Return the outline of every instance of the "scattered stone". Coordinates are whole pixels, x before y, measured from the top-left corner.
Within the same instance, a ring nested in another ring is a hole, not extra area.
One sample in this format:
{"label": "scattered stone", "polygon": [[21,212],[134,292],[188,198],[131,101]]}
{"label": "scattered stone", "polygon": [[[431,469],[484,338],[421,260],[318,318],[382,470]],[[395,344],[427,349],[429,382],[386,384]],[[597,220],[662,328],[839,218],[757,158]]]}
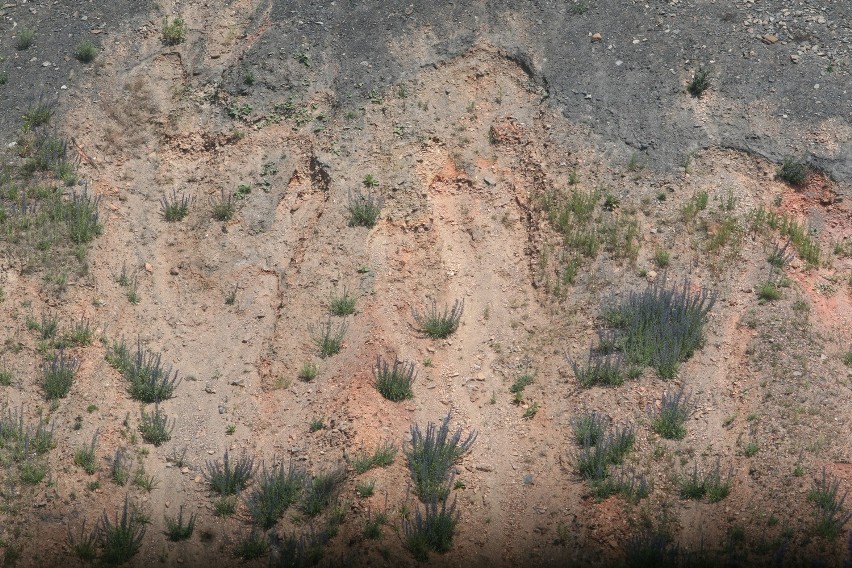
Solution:
{"label": "scattered stone", "polygon": [[178,275],[179,273],[179,271],[177,267],[172,267],[170,270],[170,274],[174,276]]}
{"label": "scattered stone", "polygon": [[766,34],[761,38],[764,43],[769,44],[773,44],[777,43],[779,39],[777,35],[771,34]]}
{"label": "scattered stone", "polygon": [[153,273],[153,266],[149,263],[145,263],[144,266],[145,271],[149,273]]}
{"label": "scattered stone", "polygon": [[490,472],[494,471],[494,469],[493,465],[489,464],[477,464],[475,467],[476,470],[484,472]]}
{"label": "scattered stone", "polygon": [[594,33],[591,37],[591,42],[595,43],[596,42],[601,42],[602,40],[602,34],[598,32]]}

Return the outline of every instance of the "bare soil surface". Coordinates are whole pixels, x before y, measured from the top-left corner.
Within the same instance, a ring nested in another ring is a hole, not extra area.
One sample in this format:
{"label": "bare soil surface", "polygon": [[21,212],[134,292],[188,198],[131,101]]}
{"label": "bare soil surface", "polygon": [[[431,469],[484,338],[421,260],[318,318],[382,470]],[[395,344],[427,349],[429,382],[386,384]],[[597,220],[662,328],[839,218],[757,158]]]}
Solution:
{"label": "bare soil surface", "polygon": [[[836,483],[838,501],[852,486],[852,136],[849,57],[852,14],[847,2],[530,3],[278,2],[44,3],[19,1],[2,5],[3,124],[2,231],[0,398],[0,547],[9,566],[83,565],[80,536],[104,530],[126,503],[145,534],[129,565],[418,565],[408,538],[425,506],[416,497],[406,456],[413,430],[444,418],[477,440],[453,466],[450,497],[459,518],[450,550],[428,554],[431,565],[801,565],[850,563],[849,499],[833,512],[837,531],[823,531],[813,492],[825,478]],[[646,367],[619,386],[581,386],[576,369],[602,341],[606,310],[655,284],[715,293],[700,346],[668,382]],[[329,507],[314,517],[295,503],[270,528],[255,527],[248,503],[260,484],[258,471],[226,517],[207,477],[226,452],[267,467],[294,465],[315,476],[342,467],[347,476]],[[649,487],[647,494],[607,494],[580,474],[572,421],[592,410],[636,432],[620,473]],[[157,405],[175,423],[169,440],[158,447],[143,440],[139,424],[156,406],[131,399],[126,378],[107,359],[121,342],[157,353],[181,380],[172,396]],[[87,243],[70,242],[45,203],[72,200],[85,188],[98,202],[100,234]],[[414,398],[392,403],[373,386],[376,357],[415,363]],[[682,388],[695,404],[682,439],[664,439],[651,425],[664,397]],[[434,300],[440,308],[464,302],[459,328],[446,339],[429,339],[414,321]],[[46,401],[44,370],[60,351],[80,363],[67,396]],[[63,141],[75,178],[46,167],[27,171],[45,131]],[[684,498],[684,480],[715,470],[730,477],[730,492],[720,500]],[[15,453],[11,427],[20,416],[33,430],[40,422],[53,428],[54,448]],[[349,208],[360,193],[382,198],[380,217],[374,227],[352,226]],[[400,450],[390,466],[357,473],[354,458],[388,441]],[[776,176],[784,157],[801,158],[809,167],[804,183],[793,186]],[[340,353],[322,358],[316,344],[325,324],[344,331]],[[169,541],[167,522],[181,511],[197,518],[192,537]],[[162,22],[180,16],[187,25],[184,41],[165,46]],[[91,325],[91,341],[59,346],[59,339],[81,320]],[[331,300],[347,291],[356,297],[354,315],[329,316]],[[26,128],[30,110],[44,101],[54,112],[47,125]],[[694,74],[709,69],[711,87],[699,98],[685,92]],[[186,196],[189,214],[167,222],[162,203]],[[76,455],[96,437],[94,474],[86,474]],[[567,202],[593,195],[587,219],[563,212]],[[73,58],[81,41],[92,40],[100,51],[89,64]],[[115,482],[117,451],[129,462],[127,484]],[[239,558],[250,538],[267,544],[254,559]],[[17,49],[24,29],[35,31],[33,45]],[[230,219],[214,218],[223,201],[234,206]],[[516,397],[511,388],[524,375],[533,379]],[[52,316],[60,322],[54,338],[43,331]],[[382,514],[379,536],[364,530]],[[317,376],[305,381],[305,363],[316,364]],[[42,480],[27,477],[31,467],[45,467]],[[779,297],[758,297],[768,281]]]}

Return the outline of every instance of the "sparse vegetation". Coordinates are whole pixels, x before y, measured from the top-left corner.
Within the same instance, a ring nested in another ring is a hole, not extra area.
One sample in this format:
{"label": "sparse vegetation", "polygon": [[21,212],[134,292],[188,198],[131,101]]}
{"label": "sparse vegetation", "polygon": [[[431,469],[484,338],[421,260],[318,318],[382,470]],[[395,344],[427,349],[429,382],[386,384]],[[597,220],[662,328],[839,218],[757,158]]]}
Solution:
{"label": "sparse vegetation", "polygon": [[455,500],[448,506],[446,497],[439,499],[433,497],[425,502],[422,512],[420,507],[416,506],[414,519],[404,519],[403,528],[406,540],[406,546],[418,561],[426,562],[430,551],[441,553],[447,552],[452,546],[456,526],[461,515],[456,511],[456,504]]}
{"label": "sparse vegetation", "polygon": [[806,180],[808,172],[808,164],[803,160],[799,160],[788,156],[779,167],[776,173],[778,178],[793,186],[802,186]]}
{"label": "sparse vegetation", "polygon": [[168,17],[164,19],[162,30],[162,40],[165,45],[170,46],[174,46],[185,42],[187,30],[185,21],[181,17],[177,17],[169,23]]}
{"label": "sparse vegetation", "polygon": [[255,524],[264,529],[268,529],[274,526],[287,509],[298,501],[307,480],[306,472],[291,463],[287,469],[281,466],[268,470],[264,468],[259,477],[255,488],[246,501],[247,508]]}
{"label": "sparse vegetation", "polygon": [[375,480],[372,480],[368,482],[360,482],[356,484],[356,494],[361,498],[367,498],[372,496],[374,492],[375,486]]}
{"label": "sparse vegetation", "polygon": [[669,266],[671,257],[669,252],[661,249],[657,250],[654,256],[654,261],[656,265],[660,268],[665,268]]}
{"label": "sparse vegetation", "polygon": [[571,422],[574,435],[575,441],[584,446],[589,447],[597,445],[603,438],[608,421],[606,416],[597,412],[593,412],[574,417]]}
{"label": "sparse vegetation", "polygon": [[228,194],[222,189],[219,198],[211,198],[211,213],[214,219],[221,222],[225,222],[231,220],[235,212],[236,208],[232,195]]}
{"label": "sparse vegetation", "polygon": [[254,461],[252,457],[244,455],[237,459],[235,463],[232,463],[227,449],[224,454],[223,463],[208,461],[207,466],[206,476],[212,490],[223,496],[233,495],[245,488],[254,475],[255,471]]}
{"label": "sparse vegetation", "polygon": [[691,474],[680,478],[679,482],[681,498],[688,499],[699,500],[706,497],[710,503],[715,503],[721,501],[729,494],[732,483],[732,473],[730,470],[725,478],[722,478],[720,464],[718,460],[715,467],[708,470],[704,476],[700,476],[697,464],[695,465]]}
{"label": "sparse vegetation", "polygon": [[434,339],[443,339],[449,337],[458,329],[464,308],[464,300],[456,300],[451,308],[445,306],[443,312],[439,311],[437,307],[437,303],[434,299],[431,303],[431,307],[422,314],[412,308],[412,315],[419,329],[427,336]]}
{"label": "sparse vegetation", "polygon": [[313,418],[309,424],[309,431],[312,433],[316,432],[324,428],[324,423],[322,418]]}
{"label": "sparse vegetation", "polygon": [[776,284],[771,281],[765,281],[758,288],[757,293],[760,303],[770,302],[781,298],[781,293]]}
{"label": "sparse vegetation", "polygon": [[425,434],[417,424],[411,426],[411,444],[405,451],[409,468],[417,494],[423,502],[445,498],[449,491],[448,483],[452,467],[463,455],[469,451],[477,437],[477,431],[470,432],[466,438],[462,439],[462,429],[460,425],[451,436],[449,423],[452,415],[448,413],[437,427],[432,421],[428,423]]}
{"label": "sparse vegetation", "polygon": [[845,524],[852,519],[852,512],[846,512],[844,506],[845,501],[848,495],[848,490],[840,495],[840,481],[827,475],[824,468],[821,479],[814,480],[814,487],[808,492],[808,500],[816,505],[814,530],[817,535],[828,540],[836,539],[842,532]]}
{"label": "sparse vegetation", "polygon": [[313,340],[317,347],[321,358],[328,358],[340,352],[347,327],[346,321],[340,322],[337,326],[333,326],[331,318],[322,324],[316,329],[312,329]]}
{"label": "sparse vegetation", "polygon": [[116,485],[123,486],[126,484],[130,477],[131,459],[126,458],[124,453],[121,448],[115,450],[115,453],[111,465],[111,479]]}
{"label": "sparse vegetation", "polygon": [[96,450],[99,432],[96,432],[93,436],[91,443],[89,445],[78,448],[75,453],[74,463],[82,468],[89,475],[93,474],[97,471]]}
{"label": "sparse vegetation", "polygon": [[161,199],[161,212],[164,219],[168,222],[175,222],[183,220],[188,214],[190,205],[193,199],[189,196],[185,195],[178,196],[174,189],[170,197],[167,193]]}
{"label": "sparse vegetation", "polygon": [[309,517],[315,517],[334,504],[341,488],[346,478],[346,473],[345,468],[339,467],[335,469],[317,474],[307,483],[300,506],[300,511]]}
{"label": "sparse vegetation", "polygon": [[182,504],[179,509],[179,513],[177,517],[165,516],[166,528],[165,533],[170,541],[176,542],[188,539],[193,535],[197,517],[196,513],[191,514],[187,522],[184,524],[184,507]]}
{"label": "sparse vegetation", "polygon": [[138,513],[130,508],[128,499],[126,496],[120,518],[117,512],[113,523],[105,511],[103,515],[98,532],[98,539],[102,552],[99,559],[105,564],[116,566],[128,562],[140,549],[147,527],[140,520]]}
{"label": "sparse vegetation", "polygon": [[355,313],[356,300],[355,296],[351,295],[346,287],[344,287],[342,294],[333,296],[329,304],[329,311],[331,315],[338,316],[344,316],[351,315]]}
{"label": "sparse vegetation", "polygon": [[590,351],[586,365],[580,365],[577,361],[571,360],[572,369],[578,382],[582,387],[587,388],[594,386],[617,386],[623,384],[624,380],[623,363],[623,355],[616,353],[603,356],[597,356]]}
{"label": "sparse vegetation", "polygon": [[685,422],[695,409],[695,404],[682,387],[677,392],[673,393],[666,392],[662,395],[660,408],[650,410],[652,429],[663,438],[672,439],[681,439],[686,435]]}
{"label": "sparse vegetation", "polygon": [[96,46],[90,41],[84,41],[77,45],[75,52],[75,58],[84,63],[91,63],[95,58],[98,51]]}
{"label": "sparse vegetation", "polygon": [[50,363],[46,363],[43,369],[43,387],[47,400],[53,400],[61,398],[65,398],[70,390],[72,383],[81,363],[77,359],[70,357],[66,357],[64,351],[60,349],[59,353],[54,355]]}
{"label": "sparse vegetation", "polygon": [[376,363],[373,369],[375,387],[385,399],[395,402],[413,398],[413,391],[412,386],[416,376],[414,363],[405,363],[394,357],[392,368],[381,356],[377,356]]}
{"label": "sparse vegetation", "polygon": [[351,463],[357,474],[362,474],[373,468],[380,467],[387,467],[392,463],[398,451],[397,447],[391,441],[386,441],[378,446],[375,451],[371,454],[362,451],[355,455]]}
{"label": "sparse vegetation", "polygon": [[176,388],[180,383],[177,371],[163,365],[161,354],[148,351],[138,342],[135,356],[131,356],[127,344],[123,341],[113,343],[106,355],[107,361],[115,368],[121,372],[128,383],[128,390],[132,398],[145,403],[158,403],[172,397]]}
{"label": "sparse vegetation", "polygon": [[259,531],[258,532],[253,526],[251,532],[238,540],[235,546],[234,551],[235,556],[245,561],[256,559],[261,557],[267,553],[269,546],[268,541],[263,532]]}
{"label": "sparse vegetation", "polygon": [[811,266],[819,266],[821,255],[820,243],[812,235],[812,231],[785,214],[779,214],[761,207],[753,211],[750,215],[751,231],[758,231],[767,228],[778,231],[782,237],[787,237],[792,244],[801,259],[806,261]]}
{"label": "sparse vegetation", "polygon": [[349,192],[347,209],[349,214],[349,225],[371,228],[375,225],[378,220],[383,204],[383,199],[370,192],[365,193],[360,191]]}
{"label": "sparse vegetation", "polygon": [[318,367],[315,363],[311,362],[306,362],[302,364],[298,373],[298,378],[304,381],[309,382],[313,380],[318,374]]}
{"label": "sparse vegetation", "polygon": [[154,412],[149,413],[143,410],[141,412],[141,417],[139,427],[143,440],[157,447],[170,440],[172,431],[174,427],[174,419],[170,423],[166,414],[161,411],[158,404],[156,404]]}
{"label": "sparse vegetation", "polygon": [[608,466],[612,464],[616,465],[621,464],[625,456],[633,446],[635,439],[635,430],[630,424],[622,427],[617,427],[605,437],[601,438],[594,446],[587,444],[585,440],[577,458],[576,466],[579,473],[584,479],[596,482],[606,479],[609,475]]}

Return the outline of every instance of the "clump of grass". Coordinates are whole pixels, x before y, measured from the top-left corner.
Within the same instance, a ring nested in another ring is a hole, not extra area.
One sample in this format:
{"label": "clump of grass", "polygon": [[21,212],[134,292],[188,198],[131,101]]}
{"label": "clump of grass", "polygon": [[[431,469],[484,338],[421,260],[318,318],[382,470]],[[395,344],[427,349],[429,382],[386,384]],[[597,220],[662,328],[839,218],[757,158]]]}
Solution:
{"label": "clump of grass", "polygon": [[632,291],[627,299],[615,306],[604,311],[604,319],[621,334],[620,345],[628,362],[636,366],[652,366],[664,380],[675,378],[681,362],[689,358],[703,341],[703,328],[706,318],[716,299],[716,294],[703,289],[698,292],[690,292],[685,281],[681,288],[653,284],[640,293]]}
{"label": "clump of grass", "polygon": [[840,481],[827,475],[824,467],[821,479],[814,480],[814,487],[809,491],[808,500],[814,503],[816,507],[815,515],[816,521],[814,529],[817,534],[825,539],[832,540],[838,537],[842,531],[845,524],[852,519],[852,512],[847,513],[843,507],[848,494],[848,490],[840,496]]}
{"label": "clump of grass", "polygon": [[375,540],[382,538],[382,526],[386,525],[388,521],[387,515],[384,513],[378,513],[374,515],[370,514],[368,519],[364,526],[363,533],[364,537],[368,539]]}
{"label": "clump of grass", "polygon": [[449,492],[447,485],[452,467],[463,455],[469,451],[477,437],[477,431],[470,432],[466,438],[462,439],[462,429],[460,425],[450,436],[450,425],[451,413],[448,413],[437,427],[433,422],[428,423],[425,434],[417,424],[411,426],[411,444],[405,451],[410,473],[414,481],[416,492],[422,501],[427,502],[431,500],[444,498]]}
{"label": "clump of grass", "polygon": [[799,223],[794,219],[784,214],[778,214],[760,207],[752,212],[749,216],[750,224],[753,232],[765,227],[779,231],[782,237],[787,237],[796,250],[799,256],[811,266],[819,266],[821,253],[819,241],[813,237],[812,230],[808,227]]}
{"label": "clump of grass", "polygon": [[359,497],[363,498],[367,498],[373,495],[375,487],[375,480],[372,480],[368,482],[360,482],[356,484],[356,493]]}
{"label": "clump of grass", "polygon": [[261,557],[267,553],[269,546],[268,540],[263,532],[258,531],[253,527],[250,533],[246,536],[239,539],[235,546],[234,551],[235,556],[245,561],[256,559]]}
{"label": "clump of grass", "polygon": [[21,482],[30,485],[36,485],[42,481],[48,472],[48,465],[42,461],[33,459],[28,459],[20,463],[19,468],[19,477]]}
{"label": "clump of grass", "polygon": [[[23,121],[26,129],[31,130],[45,125],[49,123],[54,114],[56,105],[54,101],[47,101],[40,98],[37,102],[29,106],[23,117]],[[58,148],[48,147],[53,139],[44,136],[35,143],[39,150],[46,150],[50,153],[56,153],[52,150],[58,150],[61,152],[64,148]],[[41,169],[49,169],[47,168],[38,168]]]}
{"label": "clump of grass", "polygon": [[315,363],[311,362],[305,362],[300,368],[298,374],[298,378],[304,381],[309,382],[313,380],[318,374],[318,367]]}
{"label": "clump of grass", "polygon": [[102,553],[100,559],[105,565],[119,565],[128,562],[140,549],[147,527],[142,523],[136,510],[130,509],[128,499],[126,496],[120,518],[117,512],[113,523],[105,511],[102,516],[98,534],[98,538]]}
{"label": "clump of grass", "polygon": [[714,467],[710,469],[704,476],[700,475],[696,463],[691,474],[683,477],[679,480],[680,492],[681,498],[685,499],[700,500],[706,496],[711,504],[721,501],[729,494],[732,483],[732,473],[730,470],[725,478],[722,477],[719,460]]}
{"label": "clump of grass", "polygon": [[385,399],[395,402],[410,399],[414,397],[412,386],[416,376],[414,363],[405,363],[395,357],[392,368],[381,356],[377,356],[376,364],[373,368],[374,382],[376,388]]}
{"label": "clump of grass", "polygon": [[534,381],[534,373],[526,373],[519,376],[509,388],[510,392],[514,395],[514,401],[519,405],[523,400],[523,395],[524,389]]}
{"label": "clump of grass", "polygon": [[153,475],[146,474],[144,470],[140,468],[136,473],[133,480],[133,485],[144,489],[149,493],[155,489],[159,484],[159,480]]}
{"label": "clump of grass", "polygon": [[631,503],[637,503],[649,495],[650,491],[650,487],[644,474],[638,473],[632,469],[628,469],[623,465],[613,474],[609,474],[605,478],[593,483],[593,493],[597,499],[604,499],[612,495],[619,494]]}
{"label": "clump of grass", "polygon": [[618,386],[624,383],[623,358],[622,354],[615,354],[611,353],[604,356],[596,356],[590,351],[586,364],[582,366],[577,362],[573,360],[570,361],[576,378],[578,382],[582,387],[587,388],[594,386]]}
{"label": "clump of grass", "polygon": [[223,463],[208,461],[206,476],[212,490],[223,496],[233,495],[242,490],[252,478],[255,472],[254,459],[246,455],[241,456],[235,463],[231,463],[229,453],[226,449],[224,456]]}
{"label": "clump of grass", "polygon": [[776,284],[771,281],[767,281],[758,286],[757,294],[761,304],[777,300],[781,298],[781,292]]}
{"label": "clump of grass", "polygon": [[96,431],[89,445],[78,448],[75,453],[74,461],[75,465],[82,467],[85,472],[90,475],[95,473],[97,471],[96,450],[99,432]]}
{"label": "clump of grass", "polygon": [[660,269],[665,268],[669,266],[671,257],[669,252],[665,250],[661,249],[656,251],[654,258],[655,263]]}
{"label": "clump of grass", "polygon": [[231,496],[227,496],[219,499],[214,502],[214,515],[220,517],[229,517],[234,515],[236,511],[236,506],[237,504],[235,498]]}
{"label": "clump of grass", "polygon": [[130,478],[131,459],[126,458],[124,453],[119,447],[116,451],[112,460],[111,467],[111,478],[114,483],[120,486],[124,486]]}
{"label": "clump of grass", "polygon": [[98,549],[98,523],[92,531],[86,531],[86,524],[84,519],[81,529],[79,538],[75,538],[71,532],[70,526],[68,533],[68,542],[75,555],[82,561],[86,563],[92,563],[97,557]]}
{"label": "clump of grass", "polygon": [[355,314],[356,300],[355,295],[351,295],[346,287],[344,287],[342,294],[332,297],[329,306],[329,311],[331,315],[338,316],[345,316]]}
{"label": "clump of grass", "polygon": [[179,513],[177,517],[165,517],[166,527],[165,533],[170,541],[176,542],[188,539],[193,535],[197,517],[196,513],[191,514],[186,524],[183,517],[184,507],[182,504],[179,509]]}
{"label": "clump of grass", "polygon": [[89,63],[93,61],[97,54],[98,50],[94,43],[90,41],[84,41],[77,45],[74,56],[82,63]]}
{"label": "clump of grass", "polygon": [[588,447],[597,445],[603,439],[608,420],[605,415],[597,412],[592,412],[572,418],[571,424],[574,434],[575,441],[580,444]]}
{"label": "clump of grass", "polygon": [[142,410],[139,428],[143,440],[158,447],[171,439],[171,433],[174,427],[174,419],[170,423],[166,414],[161,411],[158,404],[156,403],[154,412],[149,413]]}
{"label": "clump of grass", "polygon": [[17,36],[16,43],[16,49],[20,51],[26,50],[33,45],[35,37],[35,32],[31,29],[21,29]]}
{"label": "clump of grass", "polygon": [[315,418],[310,421],[309,427],[309,432],[313,433],[320,430],[324,428],[324,423],[322,418]]}
{"label": "clump of grass", "polygon": [[799,186],[803,185],[807,177],[808,171],[808,166],[806,162],[792,157],[787,157],[782,163],[776,172],[778,178],[793,186]]}
{"label": "clump of grass", "polygon": [[168,222],[175,222],[183,220],[187,216],[192,199],[190,196],[184,195],[178,196],[174,189],[170,197],[167,193],[161,199],[161,212],[164,219]]}
{"label": "clump of grass", "polygon": [[365,193],[360,191],[351,192],[351,190],[348,195],[348,203],[347,207],[349,215],[349,226],[361,226],[371,228],[375,225],[378,220],[383,204],[383,199],[370,192]]}
{"label": "clump of grass", "polygon": [[456,499],[448,506],[447,497],[440,499],[433,497],[426,502],[422,511],[420,507],[416,506],[415,515],[413,520],[407,518],[403,520],[403,528],[406,539],[405,544],[416,560],[423,562],[428,560],[430,551],[441,553],[447,552],[452,546],[455,531],[460,515],[456,510]]}
{"label": "clump of grass", "polygon": [[116,364],[123,372],[125,377],[129,384],[128,389],[132,399],[146,403],[156,403],[171,398],[179,382],[178,371],[164,366],[162,362],[161,354],[148,351],[138,342],[136,356],[130,359],[125,349],[114,354]]}
{"label": "clump of grass", "polygon": [[307,476],[306,472],[291,463],[286,469],[282,466],[269,470],[264,468],[257,481],[256,487],[246,501],[249,512],[255,524],[264,529],[272,528],[288,508],[297,502],[304,488]]}
{"label": "clump of grass", "polygon": [[170,46],[177,45],[185,41],[187,30],[185,21],[181,17],[177,17],[169,23],[168,17],[164,19],[162,30],[162,40],[165,45]]}
{"label": "clump of grass", "polygon": [[710,86],[710,75],[709,70],[699,69],[694,75],[691,81],[687,87],[689,94],[699,99]]}
{"label": "clump of grass", "polygon": [[0,448],[9,450],[13,461],[20,462],[30,457],[34,454],[39,456],[44,454],[55,446],[52,425],[49,430],[46,423],[40,420],[35,428],[25,425],[23,410],[14,412],[8,410],[0,416]]}
{"label": "clump of grass", "polygon": [[300,509],[302,513],[309,517],[315,517],[332,505],[336,500],[343,483],[345,482],[346,474],[345,468],[339,467],[330,471],[320,473],[314,476],[306,485],[302,501],[300,505]]}
{"label": "clump of grass", "polygon": [[76,358],[66,357],[63,350],[60,350],[58,354],[53,357],[50,363],[45,364],[43,371],[43,389],[48,400],[53,400],[66,397],[81,363]]}
{"label": "clump of grass", "polygon": [[362,451],[357,454],[351,461],[352,466],[358,474],[362,474],[376,467],[387,467],[392,463],[398,451],[397,447],[390,441],[386,441],[378,446],[372,454]]}
{"label": "clump of grass", "polygon": [[449,337],[458,329],[463,312],[464,306],[464,300],[455,300],[452,308],[445,306],[442,312],[438,310],[436,300],[431,301],[431,307],[422,314],[412,307],[412,314],[415,321],[420,330],[429,337],[435,339],[443,339]]}
{"label": "clump of grass", "polygon": [[85,346],[91,345],[94,335],[94,331],[89,320],[81,316],[81,319],[73,324],[71,328],[56,342],[56,346],[60,348],[64,347]]}
{"label": "clump of grass", "polygon": [[608,464],[620,465],[627,453],[632,449],[635,439],[635,429],[630,424],[621,427],[617,427],[605,437],[598,440],[594,447],[584,442],[577,459],[577,470],[584,479],[595,481],[601,481],[608,476]]}
{"label": "clump of grass", "polygon": [[0,370],[0,386],[10,386],[13,381],[13,376],[11,372],[5,369]]}
{"label": "clump of grass", "polygon": [[665,392],[662,397],[660,409],[650,409],[652,429],[663,438],[670,439],[682,439],[686,434],[685,422],[695,409],[695,403],[691,399],[690,395],[686,394],[682,386],[676,393]]}
{"label": "clump of grass", "polygon": [[319,354],[321,358],[328,358],[340,352],[342,345],[343,338],[347,328],[345,320],[334,327],[330,318],[316,329],[312,329],[313,340],[319,350]]}
{"label": "clump of grass", "polygon": [[211,210],[213,218],[221,222],[229,221],[234,215],[236,208],[231,194],[226,193],[224,189],[222,189],[219,198],[211,198]]}

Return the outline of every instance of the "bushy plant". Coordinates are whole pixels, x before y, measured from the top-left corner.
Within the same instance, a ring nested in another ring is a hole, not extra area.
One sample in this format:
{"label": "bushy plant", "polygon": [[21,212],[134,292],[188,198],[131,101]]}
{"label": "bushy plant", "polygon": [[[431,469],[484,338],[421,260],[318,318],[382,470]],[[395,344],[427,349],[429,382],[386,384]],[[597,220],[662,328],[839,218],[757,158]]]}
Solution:
{"label": "bushy plant", "polygon": [[99,543],[102,550],[101,559],[105,565],[119,565],[128,562],[140,549],[147,527],[140,520],[136,511],[130,508],[128,499],[126,496],[120,518],[117,512],[113,523],[105,511],[103,514],[99,530]]}
{"label": "bushy plant", "polygon": [[125,354],[120,347],[118,352],[114,354],[116,364],[121,368],[129,384],[128,388],[132,399],[146,403],[157,403],[172,397],[177,386],[180,382],[178,378],[178,371],[163,366],[161,354],[151,352],[143,348],[139,341],[135,357],[131,359],[124,359]]}
{"label": "bushy plant", "polygon": [[808,172],[808,166],[806,162],[792,157],[787,157],[779,167],[776,173],[777,177],[791,185],[796,186],[801,186],[806,180]]}
{"label": "bushy plant", "polygon": [[271,470],[263,469],[257,481],[255,489],[246,500],[246,504],[254,522],[263,529],[271,528],[289,507],[297,502],[304,487],[307,476],[306,472],[291,463],[288,469],[280,466]]}
{"label": "bushy plant", "polygon": [[582,365],[574,360],[570,360],[576,379],[580,385],[585,388],[589,388],[593,386],[617,386],[623,384],[624,380],[623,361],[623,356],[619,353],[610,353],[604,356],[599,356],[594,354],[590,351],[586,364]]}
{"label": "bushy plant", "polygon": [[624,458],[633,446],[635,439],[635,428],[628,424],[623,426],[618,426],[606,436],[602,438],[593,446],[584,440],[583,445],[578,455],[576,464],[578,472],[585,479],[593,481],[601,481],[609,475],[608,467],[610,464],[617,465],[622,463]]}
{"label": "bushy plant", "polygon": [[245,561],[256,559],[261,557],[267,553],[269,546],[267,538],[262,531],[258,531],[253,526],[251,532],[238,540],[235,546],[234,551],[235,556]]}
{"label": "bushy plant", "polygon": [[422,512],[420,506],[416,506],[414,520],[404,519],[403,527],[406,538],[406,546],[418,561],[428,561],[429,551],[441,553],[449,551],[452,546],[455,531],[460,515],[456,510],[456,503],[455,498],[448,507],[448,499],[445,495],[441,500],[434,496],[424,503]]}
{"label": "bushy plant", "polygon": [[191,196],[183,195],[179,197],[174,189],[170,197],[167,193],[161,199],[161,212],[165,220],[169,222],[174,222],[183,220],[187,215],[192,200]]}
{"label": "bushy plant", "polygon": [[383,204],[383,199],[370,192],[365,193],[360,191],[350,191],[348,197],[348,203],[347,207],[349,215],[349,226],[361,226],[371,228],[375,225],[379,217]]}
{"label": "bushy plant", "polygon": [[698,465],[694,465],[691,475],[683,476],[679,481],[681,499],[687,499],[700,500],[706,496],[711,504],[721,501],[729,494],[732,483],[732,471],[728,472],[727,476],[723,478],[718,459],[716,465],[705,473],[703,476],[699,474]]}
{"label": "bushy plant", "polygon": [[90,41],[84,41],[77,45],[75,52],[75,56],[80,62],[89,63],[94,60],[97,54],[97,47]]}
{"label": "bushy plant", "polygon": [[224,454],[223,463],[208,461],[206,476],[211,488],[217,493],[224,496],[233,495],[242,490],[252,478],[255,472],[254,460],[251,456],[243,455],[232,464],[227,449]]}
{"label": "bushy plant", "polygon": [[193,534],[197,518],[197,513],[191,514],[186,524],[183,517],[184,507],[182,504],[179,509],[179,513],[177,517],[170,517],[166,516],[166,534],[170,541],[176,542],[190,538]]}
{"label": "bushy plant", "polygon": [[596,412],[592,412],[572,418],[571,424],[574,434],[575,441],[580,444],[586,446],[593,446],[603,439],[608,420],[605,414]]}
{"label": "bushy plant", "polygon": [[53,400],[66,397],[81,363],[76,358],[66,357],[63,350],[60,350],[57,356],[56,354],[49,363],[45,364],[43,371],[43,387],[47,400]]}
{"label": "bushy plant", "polygon": [[174,419],[170,423],[166,414],[161,411],[158,404],[156,404],[154,412],[149,413],[143,410],[141,412],[141,417],[139,427],[143,440],[158,447],[171,439],[171,433],[174,427]]}
{"label": "bushy plant", "polygon": [[326,472],[322,472],[309,479],[304,490],[303,497],[300,507],[301,512],[309,517],[314,517],[320,514],[334,503],[342,486],[346,479],[346,473],[345,468],[340,467]]}
{"label": "bushy plant", "polygon": [[688,92],[694,97],[698,98],[702,96],[706,90],[710,87],[710,75],[708,70],[700,69],[694,75],[687,88]]}
{"label": "bushy plant", "polygon": [[229,221],[233,216],[236,210],[232,195],[227,193],[222,189],[219,198],[211,198],[211,212],[214,219],[223,222]]}
{"label": "bushy plant", "polygon": [[691,399],[690,395],[686,394],[683,387],[674,393],[665,392],[662,397],[660,409],[651,409],[651,422],[653,430],[662,437],[669,439],[682,439],[686,433],[684,425],[687,419],[695,411],[695,403]]}
{"label": "bushy plant", "polygon": [[333,326],[331,318],[316,328],[312,329],[313,340],[319,350],[320,357],[327,358],[332,356],[340,352],[347,327],[346,321],[340,322],[337,326]]}
{"label": "bushy plant", "polygon": [[462,429],[460,425],[450,436],[450,427],[451,413],[447,413],[438,426],[431,422],[427,424],[425,435],[417,424],[411,426],[411,444],[405,451],[406,456],[417,494],[424,503],[434,499],[443,499],[449,492],[447,485],[452,467],[462,456],[470,450],[477,436],[477,431],[470,432],[466,438],[462,439]]}
{"label": "bushy plant", "polygon": [[449,337],[458,329],[463,312],[464,306],[464,300],[456,300],[451,308],[445,306],[442,312],[438,310],[437,303],[434,299],[431,303],[431,307],[422,314],[412,307],[412,314],[415,321],[421,331],[430,338],[437,339],[443,339]]}
{"label": "bushy plant", "polygon": [[332,297],[329,306],[329,311],[331,315],[338,316],[345,316],[354,314],[356,305],[356,299],[354,295],[351,295],[346,287],[344,287],[342,294]]}
{"label": "bushy plant", "polygon": [[403,400],[410,399],[414,397],[412,386],[416,376],[414,363],[404,363],[395,357],[392,368],[381,356],[377,356],[376,364],[373,369],[376,388],[384,398],[391,401],[398,402]]}
{"label": "bushy plant", "polygon": [[127,458],[121,448],[117,448],[111,463],[111,478],[113,482],[120,486],[124,486],[130,478],[130,471],[132,464],[132,458]]}
{"label": "bushy plant", "polygon": [[298,378],[304,381],[309,382],[317,377],[318,371],[318,367],[315,363],[311,362],[305,362],[300,368],[298,375]]}
{"label": "bushy plant", "polygon": [[818,535],[829,540],[837,538],[841,533],[845,524],[852,519],[852,512],[845,512],[844,505],[849,490],[840,495],[840,482],[837,478],[832,479],[823,468],[821,479],[814,480],[814,486],[808,494],[808,500],[814,503],[816,507],[815,515],[816,519],[814,530]]}
{"label": "bushy plant", "polygon": [[32,46],[34,42],[35,34],[34,30],[24,28],[19,31],[16,41],[16,49],[22,51],[27,49]]}
{"label": "bushy plant", "polygon": [[185,41],[187,30],[185,21],[181,17],[177,17],[169,23],[168,17],[164,19],[162,30],[162,40],[165,45],[170,46],[177,45]]}
{"label": "bushy plant", "polygon": [[99,432],[96,431],[89,445],[78,448],[75,454],[74,463],[79,466],[82,467],[87,474],[93,474],[97,471],[96,452],[97,443]]}

